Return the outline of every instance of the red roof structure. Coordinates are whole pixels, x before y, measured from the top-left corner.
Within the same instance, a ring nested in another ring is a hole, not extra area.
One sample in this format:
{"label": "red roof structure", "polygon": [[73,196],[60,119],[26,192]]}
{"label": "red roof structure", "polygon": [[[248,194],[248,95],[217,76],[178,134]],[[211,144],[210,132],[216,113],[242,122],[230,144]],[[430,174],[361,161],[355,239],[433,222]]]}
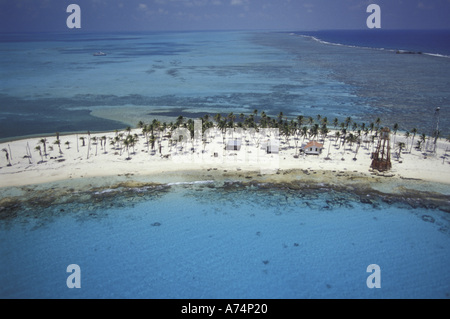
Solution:
{"label": "red roof structure", "polygon": [[304,148],[305,149],[313,147],[314,148],[322,148],[323,150],[323,144],[320,143],[316,141],[311,141],[305,145]]}
{"label": "red roof structure", "polygon": [[311,154],[316,155],[320,154],[323,148],[323,144],[320,143],[316,141],[311,141],[304,146],[303,145],[303,150],[305,153],[306,154]]}

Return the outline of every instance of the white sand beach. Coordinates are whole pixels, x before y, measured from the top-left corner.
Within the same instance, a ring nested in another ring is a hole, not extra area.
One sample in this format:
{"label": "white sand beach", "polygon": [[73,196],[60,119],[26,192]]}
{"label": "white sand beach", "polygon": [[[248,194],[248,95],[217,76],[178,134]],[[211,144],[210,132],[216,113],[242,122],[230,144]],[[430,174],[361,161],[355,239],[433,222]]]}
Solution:
{"label": "white sand beach", "polygon": [[[399,132],[395,137],[395,142],[404,141],[406,146],[398,159],[398,151],[394,146],[394,136],[391,136],[391,157],[392,167],[389,171],[381,173],[371,169],[371,153],[375,150],[376,144],[363,143],[359,145],[347,143],[343,146],[340,142],[335,140],[334,132],[330,133],[324,143],[322,152],[318,155],[306,155],[299,152],[300,145],[308,143],[308,139],[301,138],[296,142],[292,136],[288,139],[280,136],[279,153],[267,154],[266,150],[267,146],[243,133],[239,150],[226,150],[227,139],[215,137],[196,144],[191,142],[174,144],[170,138],[161,134],[155,142],[153,150],[140,129],[134,129],[130,131],[65,135],[59,137],[60,145],[54,144],[57,139],[56,135],[46,137],[45,154],[44,149],[43,138],[31,138],[0,144],[0,150],[4,150],[0,159],[0,188],[38,184],[67,180],[120,175],[149,176],[156,175],[163,176],[167,173],[191,171],[197,172],[213,170],[231,172],[242,171],[268,175],[289,170],[301,170],[356,173],[366,176],[384,176],[388,178],[399,178],[407,181],[412,179],[445,184],[450,184],[450,159],[445,151],[450,148],[450,144],[442,139],[438,140],[435,153],[415,149]],[[135,145],[124,146],[123,139],[132,134],[137,138]]]}

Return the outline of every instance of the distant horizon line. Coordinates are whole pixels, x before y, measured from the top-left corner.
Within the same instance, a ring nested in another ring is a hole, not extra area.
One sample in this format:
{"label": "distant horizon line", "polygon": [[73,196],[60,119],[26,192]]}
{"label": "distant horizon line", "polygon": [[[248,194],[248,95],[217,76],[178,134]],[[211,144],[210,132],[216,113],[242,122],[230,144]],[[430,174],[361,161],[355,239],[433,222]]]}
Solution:
{"label": "distant horizon line", "polygon": [[41,34],[45,33],[64,34],[78,34],[101,33],[181,33],[204,32],[278,32],[282,33],[293,32],[311,32],[334,31],[365,31],[374,33],[388,31],[409,31],[413,32],[418,31],[442,31],[450,31],[450,28],[426,28],[422,29],[414,28],[384,28],[378,29],[356,28],[335,28],[333,29],[327,28],[321,29],[205,29],[179,30],[175,29],[159,30],[138,30],[140,29],[132,30],[88,30],[82,29],[72,30],[74,29],[66,30],[44,30],[36,31],[32,30],[26,31],[6,31],[0,30],[0,34]]}

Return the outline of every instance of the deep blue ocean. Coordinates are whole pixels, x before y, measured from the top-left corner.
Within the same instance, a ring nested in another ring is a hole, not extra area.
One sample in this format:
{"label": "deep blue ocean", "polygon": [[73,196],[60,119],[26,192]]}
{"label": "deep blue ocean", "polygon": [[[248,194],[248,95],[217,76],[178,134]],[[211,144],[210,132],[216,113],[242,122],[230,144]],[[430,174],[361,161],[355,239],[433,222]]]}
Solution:
{"label": "deep blue ocean", "polygon": [[[111,189],[74,191],[76,180],[41,186],[0,189],[0,298],[408,298],[450,298],[450,216],[441,204],[448,204],[449,185],[423,184],[424,191],[436,189],[443,194],[440,202],[429,203],[426,193],[398,196],[317,185],[313,188],[238,183],[234,180],[198,181],[194,177],[182,174],[157,180],[164,186],[152,188]],[[274,117],[281,111],[287,116],[350,117],[357,122],[368,124],[379,117],[384,125],[399,124],[401,131],[416,128],[421,132],[430,133],[435,107],[441,107],[441,129],[444,136],[449,135],[450,85],[449,31],[412,31],[234,32],[208,32],[9,34],[0,34],[0,141],[31,135],[123,129],[156,118],[169,122],[181,115],[194,118],[205,114],[251,113],[256,109]],[[78,264],[81,270],[81,288],[67,288],[67,265]],[[381,268],[381,288],[367,288],[368,266],[376,263]],[[397,50],[423,52],[419,54],[396,54]],[[93,56],[98,51],[106,52],[107,56]],[[142,177],[147,182],[153,182],[152,177]]]}
{"label": "deep blue ocean", "polygon": [[450,58],[450,30],[394,30],[374,29],[372,30],[333,30],[305,32],[296,32],[296,34],[307,35],[314,37],[319,40],[330,44],[369,48],[382,50],[407,51]]}

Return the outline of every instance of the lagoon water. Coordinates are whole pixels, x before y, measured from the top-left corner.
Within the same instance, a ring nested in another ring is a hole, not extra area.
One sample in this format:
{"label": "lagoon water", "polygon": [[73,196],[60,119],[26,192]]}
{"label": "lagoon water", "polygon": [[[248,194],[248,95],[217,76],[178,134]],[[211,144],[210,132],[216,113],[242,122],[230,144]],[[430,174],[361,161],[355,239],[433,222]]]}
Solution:
{"label": "lagoon water", "polygon": [[[377,197],[368,202],[353,194],[331,189],[324,191],[292,191],[284,188],[246,187],[224,187],[215,183],[176,184],[154,191],[135,189],[125,195],[109,196],[91,191],[87,203],[76,196],[62,204],[36,205],[26,201],[20,210],[2,216],[0,223],[0,297],[5,298],[450,298],[450,227],[449,214],[436,207],[412,206],[401,201],[385,201]],[[449,110],[450,60],[446,51],[429,52],[440,55],[409,55],[373,48],[324,36],[322,42],[301,33],[241,32],[187,32],[180,33],[84,34],[1,34],[0,39],[0,139],[11,139],[26,135],[64,132],[113,130],[157,117],[169,121],[180,114],[194,117],[206,113],[251,113],[255,108],[273,117],[281,111],[288,116],[326,116],[330,119],[350,117],[357,121],[369,123],[379,117],[386,126],[398,122],[402,130],[414,127],[428,133],[434,108],[440,106],[443,114]],[[368,289],[366,267],[375,263],[381,267],[381,289]],[[68,289],[66,267],[77,263],[81,269],[81,289]],[[441,118],[443,131],[450,127],[449,116]],[[97,57],[91,54],[102,50],[108,55]],[[413,45],[403,49],[424,50]],[[178,182],[187,181],[180,175]]]}
{"label": "lagoon water", "polygon": [[[169,122],[179,115],[196,118],[204,114],[252,113],[255,108],[275,117],[281,111],[287,116],[327,116],[330,122],[337,116],[341,121],[350,115],[356,122],[369,124],[380,117],[384,125],[400,124],[400,130],[410,130],[415,126],[420,132],[431,133],[434,109],[439,106],[443,112],[441,127],[443,136],[447,136],[450,87],[449,31],[395,32],[345,31],[339,32],[216,32],[174,32],[106,34],[98,33],[84,33],[0,34],[0,122],[0,140],[26,135],[62,132],[114,130],[136,125],[139,120],[147,122],[154,118]],[[422,51],[430,54],[396,54],[395,49]],[[107,56],[92,56],[97,51],[106,52]]]}

